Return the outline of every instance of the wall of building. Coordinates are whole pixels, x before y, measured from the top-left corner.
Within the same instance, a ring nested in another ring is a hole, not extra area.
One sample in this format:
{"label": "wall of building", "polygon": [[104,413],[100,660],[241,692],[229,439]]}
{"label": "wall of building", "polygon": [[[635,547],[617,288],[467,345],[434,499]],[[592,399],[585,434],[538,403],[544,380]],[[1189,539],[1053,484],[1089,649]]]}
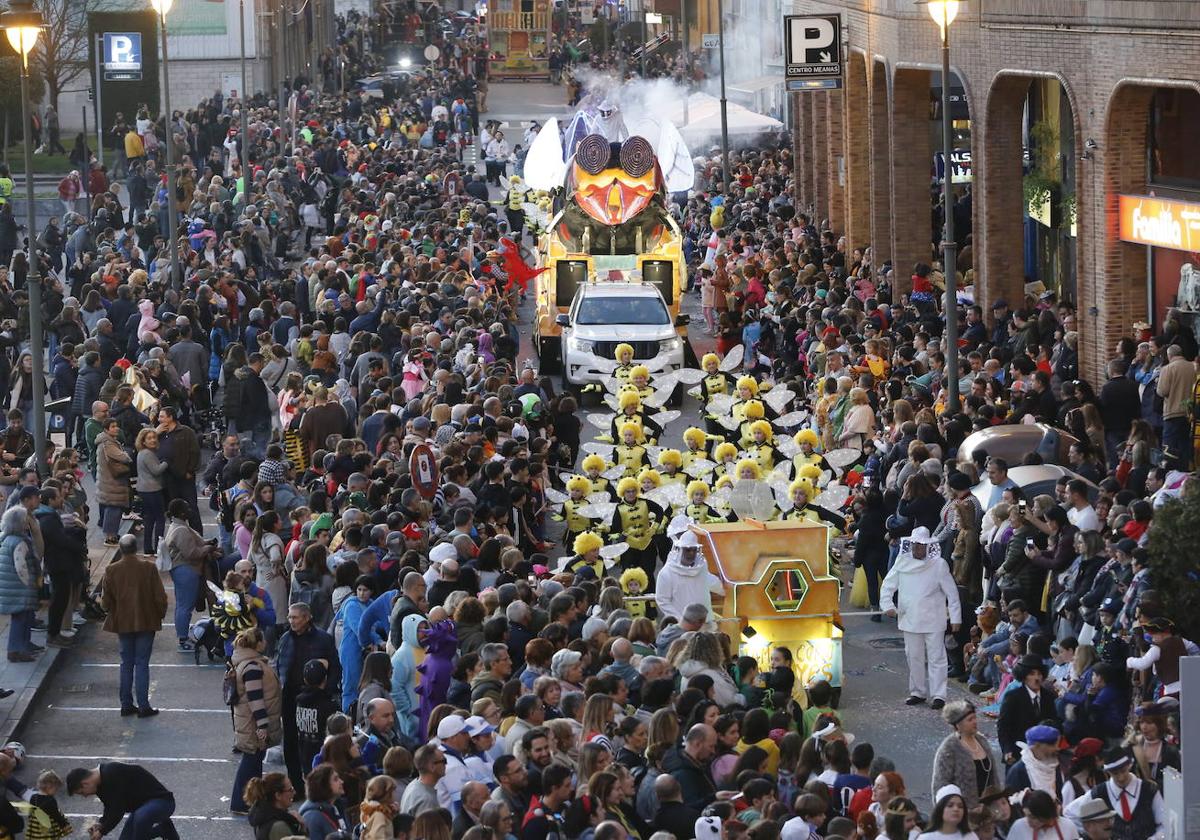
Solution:
{"label": "wall of building", "polygon": [[[966,89],[972,121],[974,264],[980,301],[987,309],[996,298],[1022,298],[1022,163],[1021,110],[1031,79],[1052,77],[1062,82],[1075,118],[1075,176],[1078,204],[1078,300],[1081,359],[1085,375],[1097,379],[1117,337],[1148,316],[1146,249],[1117,239],[1117,194],[1146,192],[1145,147],[1149,98],[1154,87],[1200,87],[1200,3],[1187,0],[971,0],[951,28],[951,64]],[[878,263],[892,258],[903,281],[915,260],[929,258],[930,164],[928,101],[930,72],[940,67],[940,34],[923,7],[908,0],[792,0],[783,4],[786,14],[841,12],[848,51],[846,87],[840,92],[794,94],[799,201],[850,234],[852,246],[872,244]],[[867,170],[838,179],[839,162]]]}

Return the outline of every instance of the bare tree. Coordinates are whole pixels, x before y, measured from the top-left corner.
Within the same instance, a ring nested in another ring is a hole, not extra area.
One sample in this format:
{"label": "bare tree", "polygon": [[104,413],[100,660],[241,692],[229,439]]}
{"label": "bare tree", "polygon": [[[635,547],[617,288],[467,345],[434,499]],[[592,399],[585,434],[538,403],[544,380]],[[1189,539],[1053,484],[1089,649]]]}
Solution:
{"label": "bare tree", "polygon": [[48,91],[50,104],[58,111],[59,97],[72,83],[85,74],[88,68],[88,0],[36,0],[36,6],[43,16],[45,27],[30,61],[43,75]]}

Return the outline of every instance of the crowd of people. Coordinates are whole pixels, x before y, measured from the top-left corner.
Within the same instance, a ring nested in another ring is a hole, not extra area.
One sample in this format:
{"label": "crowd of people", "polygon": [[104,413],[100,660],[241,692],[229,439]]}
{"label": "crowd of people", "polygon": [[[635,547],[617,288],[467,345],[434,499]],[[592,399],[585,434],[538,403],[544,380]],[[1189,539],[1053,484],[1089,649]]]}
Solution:
{"label": "crowd of people", "polygon": [[[1165,610],[1150,548],[1158,515],[1188,496],[1196,340],[1183,323],[1121,340],[1098,388],[1080,377],[1074,305],[1047,292],[982,310],[963,295],[958,406],[947,405],[941,274],[933,262],[915,265],[908,279],[795,204],[790,141],[733,152],[728,186],[718,157],[698,159],[695,189],[667,200],[683,231],[689,281],[702,306],[701,419],[691,425],[655,422],[653,375],[618,346],[619,413],[611,418],[609,450],[589,448],[577,393],[540,374],[522,351],[522,291],[509,282],[500,239],[524,234],[461,151],[478,140],[487,78],[475,61],[478,33],[463,30],[441,63],[374,98],[340,83],[374,69],[368,21],[349,21],[320,80],[293,83],[303,123],[293,146],[274,100],[212,98],[157,124],[145,113],[115,127],[116,170],[90,165],[87,212],[71,207],[38,238],[48,382],[32,378],[26,255],[14,245],[0,276],[3,358],[11,386],[1,438],[0,612],[9,616],[8,661],[35,662],[45,646],[77,645],[79,625],[95,618],[120,639],[120,715],[154,718],[149,675],[155,637],[168,614],[179,654],[227,663],[221,688],[238,762],[228,805],[258,839],[735,840],[981,840],[1036,837],[1148,840],[1164,831],[1163,776],[1179,764],[1179,657],[1196,652]],[[856,740],[831,682],[803,679],[786,645],[748,657],[715,625],[725,594],[690,526],[740,518],[729,488],[778,480],[771,517],[824,524],[838,548],[852,599],[881,623],[896,617],[910,668],[907,706],[930,705],[951,729],[933,759],[931,808],[919,809],[908,758]],[[28,818],[3,802],[0,822],[11,836],[67,836],[57,793],[99,797],[105,809],[90,836],[174,837],[174,794],[142,767],[111,761],[21,783],[28,760],[15,741],[0,751],[0,775]],[[1056,429],[1071,476],[1039,495],[1008,477],[1012,468],[1042,464],[1044,448],[1013,459],[962,444],[975,431],[1036,423]],[[34,389],[56,400],[46,463],[36,463],[31,432]],[[93,599],[86,535],[97,526],[115,554]],[[160,149],[177,144],[179,219],[168,218]],[[418,8],[382,28],[419,26]],[[996,742],[979,731],[983,717],[996,718]],[[178,240],[180,274],[172,271],[168,238]]]}

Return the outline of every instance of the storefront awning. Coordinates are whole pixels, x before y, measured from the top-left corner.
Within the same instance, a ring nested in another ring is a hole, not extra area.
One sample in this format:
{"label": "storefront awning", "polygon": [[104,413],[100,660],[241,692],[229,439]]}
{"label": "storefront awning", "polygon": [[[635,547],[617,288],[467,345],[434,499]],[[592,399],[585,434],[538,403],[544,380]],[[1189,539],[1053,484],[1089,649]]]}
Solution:
{"label": "storefront awning", "polygon": [[753,94],[777,86],[782,86],[784,82],[782,75],[767,75],[754,78],[744,82],[740,82],[729,86],[729,91],[735,93],[742,93]]}

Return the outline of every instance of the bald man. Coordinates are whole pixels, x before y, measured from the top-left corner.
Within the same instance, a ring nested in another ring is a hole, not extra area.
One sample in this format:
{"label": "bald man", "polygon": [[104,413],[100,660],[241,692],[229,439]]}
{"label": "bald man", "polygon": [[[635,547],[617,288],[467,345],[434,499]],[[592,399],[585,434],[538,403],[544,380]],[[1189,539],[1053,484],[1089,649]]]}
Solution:
{"label": "bald man", "polygon": [[704,724],[696,724],[687,733],[683,747],[671,751],[664,757],[663,768],[665,772],[677,779],[682,789],[683,803],[700,812],[716,798],[716,790],[709,774],[709,765],[716,748],[716,733],[713,728]]}
{"label": "bald man", "polygon": [[696,819],[700,816],[700,810],[684,803],[680,783],[671,775],[664,773],[655,778],[654,791],[659,803],[652,824],[653,831],[666,832],[677,837],[694,837],[694,827]]}
{"label": "bald man", "polygon": [[611,664],[602,669],[602,673],[610,673],[621,678],[629,689],[631,694],[638,695],[642,686],[642,677],[637,668],[632,665],[631,660],[634,653],[631,642],[625,638],[617,638],[613,643],[611,650],[614,660]]}

